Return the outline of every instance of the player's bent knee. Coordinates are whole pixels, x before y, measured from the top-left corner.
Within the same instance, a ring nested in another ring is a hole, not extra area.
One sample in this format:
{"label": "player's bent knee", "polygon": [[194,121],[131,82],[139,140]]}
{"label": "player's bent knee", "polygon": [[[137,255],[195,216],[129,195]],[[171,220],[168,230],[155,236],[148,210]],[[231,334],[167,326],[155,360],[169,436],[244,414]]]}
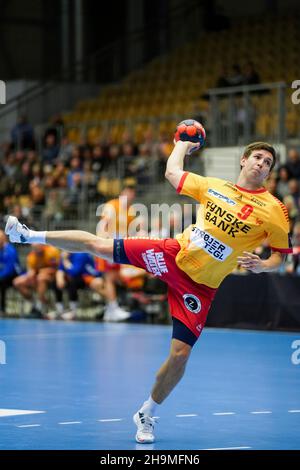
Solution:
{"label": "player's bent knee", "polygon": [[185,365],[189,358],[191,349],[190,346],[186,345],[182,346],[184,347],[178,348],[173,348],[170,355],[171,360],[177,365],[179,366],[181,365]]}

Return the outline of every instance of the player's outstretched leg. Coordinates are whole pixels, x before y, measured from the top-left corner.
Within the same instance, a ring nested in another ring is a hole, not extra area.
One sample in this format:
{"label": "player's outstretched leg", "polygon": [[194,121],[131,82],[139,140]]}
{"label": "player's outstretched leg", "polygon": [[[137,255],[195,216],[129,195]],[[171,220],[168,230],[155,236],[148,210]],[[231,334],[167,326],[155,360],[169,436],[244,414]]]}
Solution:
{"label": "player's outstretched leg", "polygon": [[30,229],[25,225],[20,223],[17,218],[13,216],[9,216],[6,225],[5,232],[8,236],[10,241],[16,243],[28,243],[47,244],[69,252],[86,252],[103,258],[111,262],[113,261],[113,239],[106,239],[100,238],[88,232],[78,230],[58,231],[35,231]]}

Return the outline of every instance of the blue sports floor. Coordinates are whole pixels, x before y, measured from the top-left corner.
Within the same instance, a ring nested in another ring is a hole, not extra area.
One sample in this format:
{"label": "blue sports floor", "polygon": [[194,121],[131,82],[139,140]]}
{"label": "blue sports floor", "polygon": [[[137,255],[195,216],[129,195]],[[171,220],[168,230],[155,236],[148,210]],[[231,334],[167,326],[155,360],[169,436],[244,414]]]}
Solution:
{"label": "blue sports floor", "polygon": [[159,417],[156,427],[157,443],[150,445],[139,445],[134,441],[135,431],[131,416],[148,396],[157,370],[167,355],[171,328],[167,326],[78,322],[71,323],[30,320],[0,319],[1,356],[0,373],[0,449],[149,449],[162,450],[181,449],[300,449],[300,366],[292,363],[292,341],[300,339],[300,333],[282,333],[211,329],[204,330],[200,340],[195,346],[185,377],[157,412]]}

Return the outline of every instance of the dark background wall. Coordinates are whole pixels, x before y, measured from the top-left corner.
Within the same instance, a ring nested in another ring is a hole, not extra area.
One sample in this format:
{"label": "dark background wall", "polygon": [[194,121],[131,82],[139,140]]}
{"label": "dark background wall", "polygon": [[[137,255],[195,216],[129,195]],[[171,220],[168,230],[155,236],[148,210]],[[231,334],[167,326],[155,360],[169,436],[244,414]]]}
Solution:
{"label": "dark background wall", "polygon": [[[116,64],[112,65],[112,60],[102,61],[102,68],[109,70],[115,68],[115,73],[96,73],[92,78],[98,81],[107,81],[118,78],[130,70],[139,66],[159,54],[163,54],[194,37],[202,30],[221,29],[230,25],[230,21],[240,16],[246,16],[268,12],[281,14],[299,9],[299,0],[254,0],[249,4],[243,4],[238,0],[125,0],[118,2],[105,2],[97,0],[81,0],[81,13],[82,27],[80,35],[75,27],[76,5],[80,4],[79,0],[13,0],[0,0],[0,79],[5,80],[19,79],[44,80],[60,74],[66,63],[68,68],[78,60],[78,45],[75,40],[81,37],[81,60],[85,60],[85,66],[92,65],[96,71],[102,53],[94,54],[105,47],[107,57],[116,56]],[[67,32],[62,25],[64,17],[67,23]],[[114,48],[106,48],[114,42]]]}
{"label": "dark background wall", "polygon": [[7,80],[10,79],[28,78],[32,79],[45,78],[50,75],[53,75],[57,69],[57,61],[60,67],[59,49],[60,45],[59,38],[59,0],[27,0],[24,2],[13,0],[0,0],[0,69],[1,79]]}

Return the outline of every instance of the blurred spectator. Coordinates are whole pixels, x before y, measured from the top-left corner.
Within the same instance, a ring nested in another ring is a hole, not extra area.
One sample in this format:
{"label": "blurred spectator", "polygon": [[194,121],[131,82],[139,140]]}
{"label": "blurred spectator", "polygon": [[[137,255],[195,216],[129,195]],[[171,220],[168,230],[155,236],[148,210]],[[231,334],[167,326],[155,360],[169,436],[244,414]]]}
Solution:
{"label": "blurred spectator", "polygon": [[38,162],[39,158],[35,150],[28,150],[26,153],[26,161],[27,161],[32,165]]}
{"label": "blurred spectator", "polygon": [[61,144],[59,150],[58,161],[59,161],[65,164],[68,164],[71,158],[73,150],[74,150],[74,144],[72,144],[67,136],[64,136],[62,139]]}
{"label": "blurred spectator", "polygon": [[95,173],[92,169],[92,162],[88,160],[84,162],[83,167],[83,186],[87,191],[88,199],[90,200],[94,200],[97,195],[96,186],[97,188],[98,177],[97,173]]}
{"label": "blurred spectator", "polygon": [[249,129],[250,135],[254,135],[255,125],[255,109],[250,101],[246,108],[243,98],[237,97],[235,101],[235,120],[238,134],[238,138],[245,138],[246,131],[247,125]]}
{"label": "blurred spectator", "polygon": [[[33,302],[32,306],[31,315],[35,317],[42,317],[42,314],[46,312],[48,303],[47,292],[50,284],[54,282],[56,272],[59,262],[60,255],[59,250],[54,247],[38,244],[32,246],[31,250],[27,257],[27,272],[15,278],[13,284],[22,295],[29,301]],[[37,298],[34,300],[34,293],[37,293]]]}
{"label": "blurred spectator", "polygon": [[278,175],[277,186],[277,190],[280,196],[280,200],[284,200],[282,199],[289,194],[289,185],[288,187],[289,174],[287,169],[286,166],[282,166],[279,168]]}
{"label": "blurred spectator", "polygon": [[48,135],[53,135],[55,139],[56,144],[60,145],[62,138],[64,130],[64,123],[63,119],[60,114],[56,114],[51,118],[49,127],[47,128],[45,132],[44,139],[46,141]]}
{"label": "blurred spectator", "polygon": [[298,212],[300,208],[300,201],[299,184],[298,180],[294,178],[293,178],[288,182],[289,192],[290,196],[292,196],[294,203],[297,208]]}
{"label": "blurred spectator", "polygon": [[222,68],[221,73],[217,80],[216,84],[216,88],[221,88],[230,86],[230,84],[228,80],[228,76],[229,74],[227,65],[223,65]]}
{"label": "blurred spectator", "polygon": [[82,154],[83,162],[90,162],[92,159],[92,150],[90,146],[85,146],[83,149]]}
{"label": "blurred spectator", "polygon": [[67,170],[63,162],[59,161],[55,166],[52,172],[55,182],[55,185],[57,185],[60,178],[63,177],[67,176],[68,171]]}
{"label": "blurred spectator", "polygon": [[135,158],[135,150],[133,144],[128,142],[128,143],[123,144],[122,149],[121,162],[122,160],[123,169],[122,173],[126,179],[127,176],[128,177],[134,177],[135,175],[135,168],[134,164]]}
{"label": "blurred spectator", "polygon": [[13,178],[17,170],[16,159],[14,152],[10,152],[5,158],[3,164],[3,168],[4,172],[9,178]]}
{"label": "blurred spectator", "polygon": [[35,143],[33,127],[29,124],[25,115],[21,115],[16,124],[11,131],[11,141],[13,150],[22,149],[35,149]]}
{"label": "blurred spectator", "polygon": [[277,183],[276,178],[273,174],[266,180],[265,185],[266,189],[274,196],[278,199],[280,199],[280,195],[278,192],[277,187]]}
{"label": "blurred spectator", "polygon": [[[76,316],[78,305],[78,289],[84,289],[88,286],[95,290],[98,294],[102,295],[103,291],[103,280],[100,274],[95,268],[95,264],[91,255],[84,253],[68,253],[64,251],[61,254],[59,267],[56,273],[55,281],[56,285],[56,311],[49,314],[50,318],[58,316],[65,320],[73,320]],[[63,292],[65,288],[68,292],[69,300],[69,308],[65,311],[63,303]]]}
{"label": "blurred spectator", "polygon": [[127,130],[126,129],[123,133],[122,138],[122,144],[124,148],[124,145],[129,144],[132,148],[131,154],[132,152],[134,155],[138,152],[137,151],[136,145],[132,137],[132,134]]}
{"label": "blurred spectator", "polygon": [[30,192],[31,198],[33,205],[40,205],[44,204],[45,200],[45,196],[43,188],[34,180],[32,180],[29,185]]}
{"label": "blurred spectator", "polygon": [[[100,220],[97,227],[97,235],[106,238],[110,237],[119,238],[123,238],[127,236],[130,222],[134,219],[134,216],[129,214],[131,206],[135,198],[135,188],[132,186],[125,186],[121,192],[119,198],[107,202],[102,209],[100,216]],[[114,322],[126,320],[130,317],[130,313],[120,308],[117,297],[117,284],[121,281],[120,274],[120,265],[107,262],[98,258],[97,260],[97,266],[100,271],[104,272],[105,286],[105,296],[107,304],[104,314],[104,320]]]}
{"label": "blurred spectator", "polygon": [[234,64],[231,69],[231,71],[228,77],[228,80],[229,86],[238,86],[243,84],[244,82],[244,78],[241,71],[240,65],[236,64]]}
{"label": "blurred spectator", "polygon": [[64,216],[64,209],[65,207],[63,195],[57,189],[51,189],[48,193],[46,200],[45,208],[43,212],[47,226],[49,222],[56,221],[61,221]]}
{"label": "blurred spectator", "polygon": [[283,199],[283,203],[286,207],[288,211],[288,215],[289,215],[291,229],[293,228],[295,220],[296,220],[299,214],[298,208],[297,207],[292,196],[293,195],[287,194]]}
{"label": "blurred spectator", "polygon": [[6,315],[6,291],[12,284],[15,277],[21,273],[21,268],[17,251],[14,245],[8,243],[6,236],[3,230],[0,230],[0,292],[1,296],[0,311],[0,316]]}
{"label": "blurred spectator", "polygon": [[10,179],[5,173],[4,169],[0,164],[0,210],[2,213],[4,208],[3,203],[3,198],[9,194],[11,192],[12,188],[12,183]]}
{"label": "blurred spectator", "polygon": [[68,188],[71,189],[76,186],[77,188],[79,181],[80,183],[83,177],[83,172],[81,166],[81,162],[80,158],[76,156],[77,157],[72,157],[70,164],[70,169],[67,175],[67,180]]}
{"label": "blurred spectator", "polygon": [[104,154],[103,149],[100,145],[95,145],[92,151],[92,169],[95,173],[100,174],[106,167],[108,162],[107,159]]}
{"label": "blurred spectator", "polygon": [[165,181],[166,162],[167,162],[168,157],[172,151],[173,145],[167,137],[162,137],[160,142],[158,146],[158,154],[157,171],[158,181],[163,182],[161,181]]}
{"label": "blurred spectator", "polygon": [[29,194],[29,184],[32,177],[31,164],[27,161],[25,161],[17,172],[15,176],[15,189],[14,187],[15,192],[22,195]]}
{"label": "blurred spectator", "polygon": [[41,184],[42,179],[43,175],[43,173],[42,168],[40,163],[35,163],[32,168],[32,177],[34,181],[38,184]]}
{"label": "blurred spectator", "polygon": [[21,219],[24,224],[29,225],[35,227],[35,223],[31,216],[30,212],[30,208],[26,206],[21,206],[21,204],[15,204],[10,208],[9,213],[10,215],[14,216],[20,220]]}
{"label": "blurred spectator", "polygon": [[259,75],[255,69],[254,66],[253,62],[249,61],[245,64],[245,65],[243,69],[243,83],[246,85],[251,85],[258,84],[260,83],[260,79]]}
{"label": "blurred spectator", "polygon": [[293,253],[288,255],[288,257],[286,265],[286,272],[290,273],[294,273],[300,275],[300,222],[297,222],[294,227],[293,232],[293,240],[292,238],[293,244]]}
{"label": "blurred spectator", "polygon": [[56,142],[55,134],[49,133],[45,139],[45,143],[43,148],[42,151],[42,160],[44,164],[53,164],[56,160],[58,156],[59,152],[59,147],[57,143]]}
{"label": "blurred spectator", "polygon": [[290,176],[292,178],[300,179],[300,158],[299,153],[295,148],[291,148],[288,152],[288,155],[287,160],[285,165]]}
{"label": "blurred spectator", "polygon": [[108,162],[108,164],[106,168],[106,173],[109,179],[111,179],[115,178],[119,176],[119,162],[120,150],[118,145],[117,144],[113,144],[109,146],[108,153],[109,157]]}
{"label": "blurred spectator", "polygon": [[[74,215],[73,213],[77,211],[77,206],[80,201],[82,196],[83,182],[83,173],[75,172],[74,172],[71,177],[71,181],[69,178],[68,186],[68,191],[66,194],[66,198],[65,202],[67,207],[69,208],[70,214]],[[70,183],[71,186],[69,186]]]}
{"label": "blurred spectator", "polygon": [[134,159],[129,165],[129,170],[130,174],[135,176],[137,179],[138,185],[142,187],[143,186],[149,184],[150,173],[151,157],[150,150],[149,146],[145,144],[141,144],[138,149],[139,151],[138,155]]}

